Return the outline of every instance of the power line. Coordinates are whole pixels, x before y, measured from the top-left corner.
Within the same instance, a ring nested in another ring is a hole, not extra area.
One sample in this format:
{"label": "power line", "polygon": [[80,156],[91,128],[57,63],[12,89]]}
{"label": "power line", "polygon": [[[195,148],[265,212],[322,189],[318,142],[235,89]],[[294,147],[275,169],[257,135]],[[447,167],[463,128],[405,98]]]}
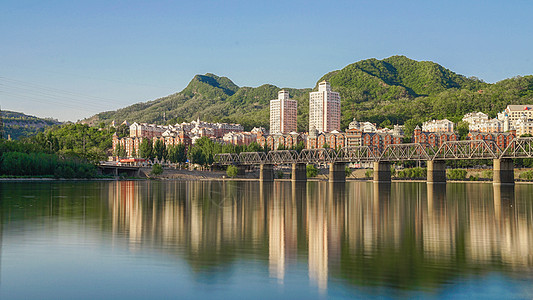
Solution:
{"label": "power line", "polygon": [[53,88],[38,84],[22,81],[15,79],[0,76],[0,86],[3,92],[10,92],[20,94],[26,93],[31,95],[38,96],[43,98],[48,97],[55,99],[62,99],[66,102],[74,102],[82,104],[99,105],[107,104],[117,102],[116,100],[83,94],[80,94],[75,92]]}

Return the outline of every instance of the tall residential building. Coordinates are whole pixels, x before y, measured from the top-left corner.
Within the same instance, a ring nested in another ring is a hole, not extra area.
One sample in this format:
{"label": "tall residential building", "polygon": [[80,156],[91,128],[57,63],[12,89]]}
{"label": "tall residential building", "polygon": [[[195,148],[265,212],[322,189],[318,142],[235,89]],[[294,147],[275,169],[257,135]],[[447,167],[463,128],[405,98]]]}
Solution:
{"label": "tall residential building", "polygon": [[331,91],[330,84],[326,81],[319,82],[318,92],[310,92],[309,113],[309,131],[314,127],[320,132],[330,132],[335,130],[340,131],[341,108],[340,97],[339,93]]}
{"label": "tall residential building", "polygon": [[278,92],[278,99],[270,100],[270,134],[280,133],[284,134],[297,131],[297,101],[289,99],[289,92],[282,90]]}

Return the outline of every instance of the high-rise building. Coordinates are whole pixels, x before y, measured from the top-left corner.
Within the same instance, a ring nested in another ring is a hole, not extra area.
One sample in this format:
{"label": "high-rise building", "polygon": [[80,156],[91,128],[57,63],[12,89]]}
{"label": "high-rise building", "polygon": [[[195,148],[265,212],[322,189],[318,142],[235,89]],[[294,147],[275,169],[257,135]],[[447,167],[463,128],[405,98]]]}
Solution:
{"label": "high-rise building", "polygon": [[270,100],[270,134],[280,133],[284,134],[297,131],[297,101],[289,99],[289,92],[282,90],[278,92],[278,99]]}
{"label": "high-rise building", "polygon": [[331,91],[330,84],[326,81],[319,82],[318,92],[310,92],[309,113],[309,131],[314,127],[320,132],[330,132],[335,130],[339,131],[340,129],[341,110],[340,97],[339,93]]}

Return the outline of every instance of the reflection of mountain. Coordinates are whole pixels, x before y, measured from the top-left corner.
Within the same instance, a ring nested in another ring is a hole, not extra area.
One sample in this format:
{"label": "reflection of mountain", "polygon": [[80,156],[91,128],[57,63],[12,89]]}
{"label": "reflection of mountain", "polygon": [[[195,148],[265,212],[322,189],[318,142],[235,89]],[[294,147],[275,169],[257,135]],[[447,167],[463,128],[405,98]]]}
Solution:
{"label": "reflection of mountain", "polygon": [[220,279],[227,277],[234,265],[259,261],[279,283],[285,283],[288,270],[297,265],[307,265],[309,280],[321,290],[325,290],[331,280],[339,280],[357,287],[374,286],[404,289],[425,289],[433,291],[459,278],[496,271],[515,276],[523,276],[533,271],[533,202],[529,199],[533,193],[533,185],[518,185],[510,190],[505,187],[495,188],[487,184],[451,184],[428,186],[424,183],[401,183],[389,185],[366,183],[350,183],[339,186],[321,182],[309,182],[303,185],[284,182],[261,184],[254,182],[180,182],[118,181],[113,182],[42,184],[0,184],[0,247],[3,232],[29,224],[33,220],[54,226],[66,226],[74,234],[88,230],[105,244],[110,240],[117,245],[125,245],[132,251],[151,251],[186,260],[196,276]]}

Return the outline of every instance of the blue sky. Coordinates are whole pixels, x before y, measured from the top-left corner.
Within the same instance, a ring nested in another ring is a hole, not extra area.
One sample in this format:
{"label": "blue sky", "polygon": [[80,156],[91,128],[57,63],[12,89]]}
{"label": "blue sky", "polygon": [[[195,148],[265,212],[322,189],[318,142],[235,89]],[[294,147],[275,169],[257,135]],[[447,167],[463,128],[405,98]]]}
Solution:
{"label": "blue sky", "polygon": [[318,79],[326,73],[363,59],[404,55],[412,59],[434,61],[460,74],[478,77],[490,83],[518,75],[533,74],[533,1],[281,1],[47,1],[3,0],[0,12],[0,101],[2,109],[18,111],[39,116],[75,121],[100,112],[162,97],[182,90],[195,74],[213,73],[231,78],[238,86],[257,86],[268,83],[283,87],[313,87]]}

